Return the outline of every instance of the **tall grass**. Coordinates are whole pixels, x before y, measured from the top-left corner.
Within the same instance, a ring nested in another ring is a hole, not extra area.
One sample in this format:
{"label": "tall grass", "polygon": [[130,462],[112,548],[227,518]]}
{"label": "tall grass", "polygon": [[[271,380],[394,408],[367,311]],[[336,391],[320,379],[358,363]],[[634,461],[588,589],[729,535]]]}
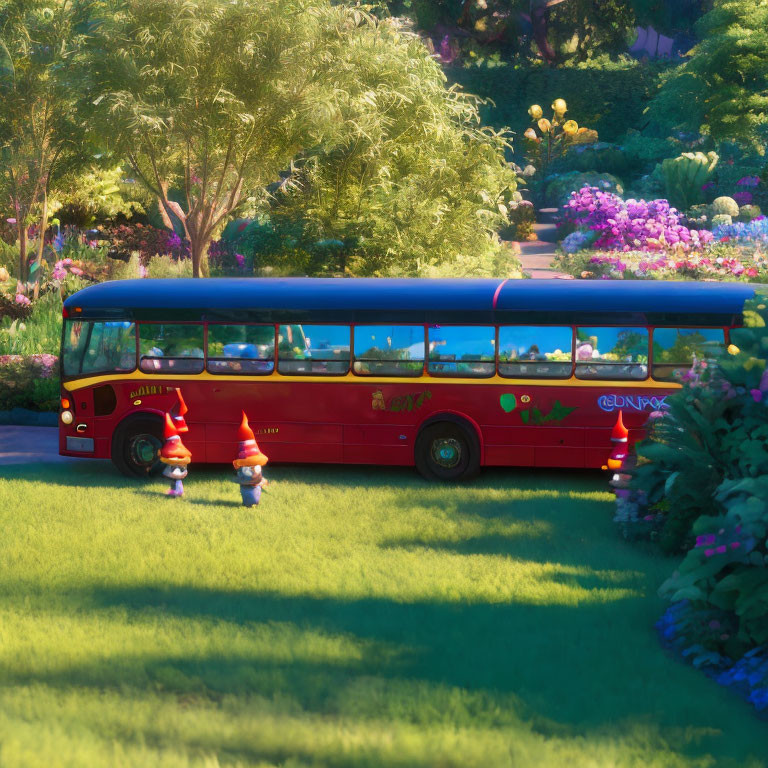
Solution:
{"label": "tall grass", "polygon": [[766,725],[741,701],[661,651],[652,626],[663,606],[655,591],[671,566],[616,537],[604,478],[594,474],[487,471],[477,483],[463,488],[428,484],[402,469],[266,468],[272,483],[259,508],[245,510],[228,471],[191,466],[184,499],[166,499],[162,482],[140,485],[123,480],[108,465],[77,464],[0,469],[0,766],[116,766],[455,767],[687,768],[765,766]]}

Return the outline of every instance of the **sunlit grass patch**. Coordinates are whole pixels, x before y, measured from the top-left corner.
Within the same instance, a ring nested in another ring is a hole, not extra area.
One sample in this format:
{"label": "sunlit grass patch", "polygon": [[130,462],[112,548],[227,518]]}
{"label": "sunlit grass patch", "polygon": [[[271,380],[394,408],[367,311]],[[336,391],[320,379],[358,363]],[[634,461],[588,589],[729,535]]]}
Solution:
{"label": "sunlit grass patch", "polygon": [[259,509],[245,510],[226,470],[192,467],[183,499],[167,499],[161,481],[137,486],[105,467],[85,464],[4,469],[0,484],[0,684],[0,765],[242,765],[337,766],[646,766],[746,765],[751,756],[762,757],[765,728],[742,703],[663,654],[651,627],[663,607],[654,590],[674,564],[654,558],[616,538],[610,497],[599,474],[490,471],[469,487],[428,485],[408,470],[274,467],[267,472],[273,482]]}

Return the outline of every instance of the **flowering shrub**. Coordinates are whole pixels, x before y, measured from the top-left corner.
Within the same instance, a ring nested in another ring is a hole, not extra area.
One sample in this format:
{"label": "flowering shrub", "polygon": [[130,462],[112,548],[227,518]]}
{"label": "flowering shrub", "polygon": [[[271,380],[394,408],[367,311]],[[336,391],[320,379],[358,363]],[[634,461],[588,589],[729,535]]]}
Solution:
{"label": "flowering shrub", "polygon": [[8,410],[18,407],[41,411],[57,410],[60,393],[59,387],[58,358],[50,354],[25,355],[0,355],[0,410]]}
{"label": "flowering shrub", "polygon": [[[667,398],[667,410],[650,428],[650,438],[637,446],[639,464],[633,471],[632,487],[642,505],[635,517],[644,520],[644,514],[661,514],[660,542],[669,552],[685,547],[688,553],[674,574],[663,584],[660,593],[676,604],[687,601],[686,622],[675,620],[669,636],[700,664],[719,665],[726,656],[724,684],[743,682],[743,674],[757,662],[745,653],[768,644],[768,400],[768,363],[765,352],[768,341],[768,296],[759,294],[744,309],[744,327],[732,331],[728,354],[718,359],[716,367],[699,363],[685,378],[683,390]],[[763,666],[750,672],[761,685],[748,695],[766,687]],[[762,692],[750,699],[757,705],[767,701]],[[732,659],[743,659],[734,666]]]}
{"label": "flowering shrub", "polygon": [[692,230],[680,224],[680,214],[665,200],[644,201],[632,199],[625,201],[617,195],[594,187],[583,187],[577,192],[572,193],[570,201],[565,206],[565,218],[577,227],[592,231],[596,234],[595,247],[599,249],[626,252],[636,250],[652,252],[662,252],[670,249],[685,252],[698,249],[712,240],[712,234],[704,230]]}
{"label": "flowering shrub", "polygon": [[119,225],[106,228],[101,231],[101,239],[109,241],[109,256],[123,260],[128,260],[133,252],[139,252],[144,263],[154,256],[168,255],[176,259],[183,259],[190,258],[190,253],[187,241],[181,239],[175,232],[165,229],[159,229],[148,225],[136,224],[134,225]]}

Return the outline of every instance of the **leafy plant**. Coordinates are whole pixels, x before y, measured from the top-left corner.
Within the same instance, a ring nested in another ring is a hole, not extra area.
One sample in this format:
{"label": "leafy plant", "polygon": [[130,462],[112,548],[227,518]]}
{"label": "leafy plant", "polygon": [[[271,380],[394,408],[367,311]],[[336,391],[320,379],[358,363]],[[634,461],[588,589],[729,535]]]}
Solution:
{"label": "leafy plant", "polygon": [[704,199],[702,189],[712,175],[719,161],[719,156],[713,152],[706,153],[700,152],[682,154],[678,158],[664,160],[661,164],[661,172],[664,178],[667,196],[671,203],[681,209],[688,209],[693,205],[701,203]]}

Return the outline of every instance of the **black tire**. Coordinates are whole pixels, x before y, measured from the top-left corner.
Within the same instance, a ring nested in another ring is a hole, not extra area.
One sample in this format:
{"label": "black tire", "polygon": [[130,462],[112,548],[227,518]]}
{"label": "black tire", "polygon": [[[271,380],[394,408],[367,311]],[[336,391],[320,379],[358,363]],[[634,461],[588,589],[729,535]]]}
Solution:
{"label": "black tire", "polygon": [[159,473],[163,466],[157,455],[163,444],[163,421],[157,416],[145,414],[130,417],[119,424],[113,434],[111,449],[111,459],[120,472],[127,476],[145,478]]}
{"label": "black tire", "polygon": [[477,436],[470,426],[458,421],[438,421],[423,428],[417,438],[415,446],[415,461],[417,469],[426,479],[450,482],[463,482],[476,476],[480,468],[480,448]]}

